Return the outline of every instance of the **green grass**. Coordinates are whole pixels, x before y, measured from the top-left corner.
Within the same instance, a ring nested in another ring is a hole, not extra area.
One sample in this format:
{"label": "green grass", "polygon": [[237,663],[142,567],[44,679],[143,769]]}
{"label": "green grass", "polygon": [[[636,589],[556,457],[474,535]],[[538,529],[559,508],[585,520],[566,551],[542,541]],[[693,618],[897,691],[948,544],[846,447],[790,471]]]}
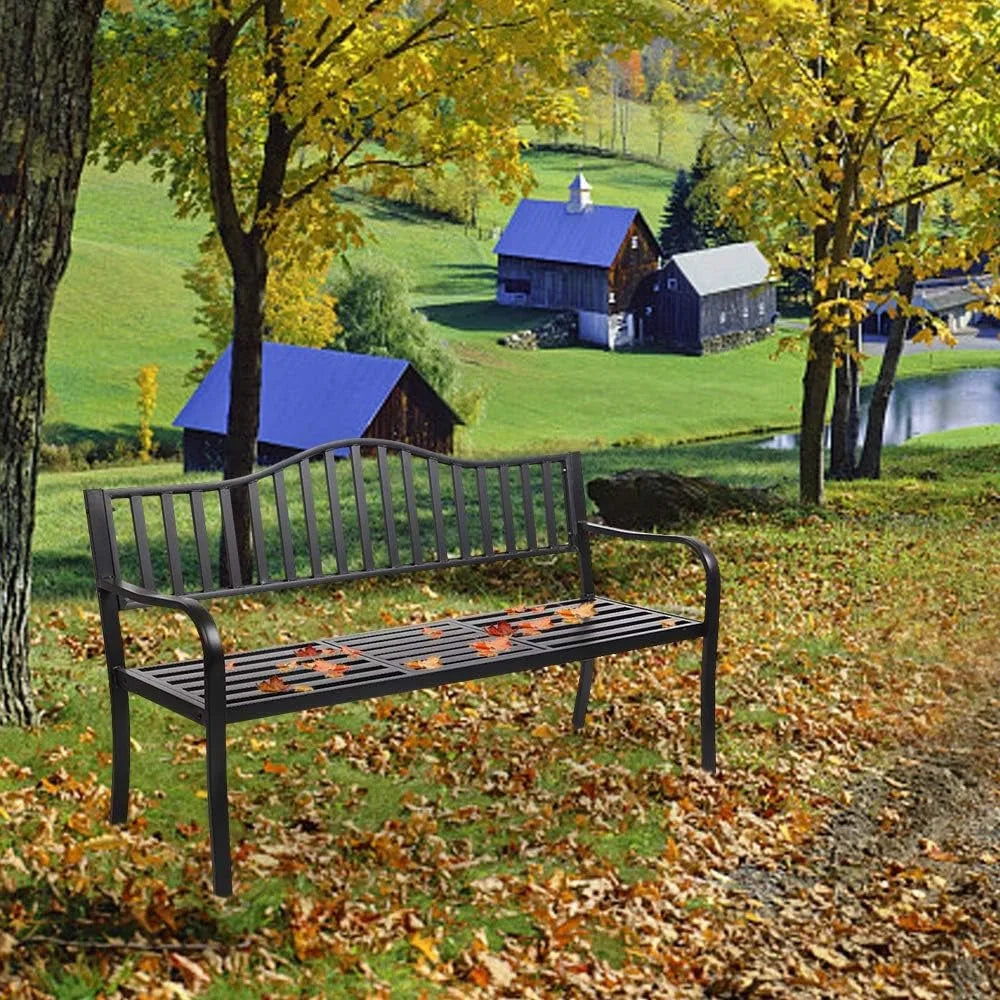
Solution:
{"label": "green grass", "polygon": [[152,183],[148,167],[127,166],[114,175],[91,166],[86,168],[77,207],[70,264],[56,296],[49,337],[47,372],[49,388],[48,433],[69,440],[112,430],[132,436],[137,423],[137,389],[134,380],[140,366],[153,363],[160,367],[156,423],[168,424],[191,392],[183,379],[192,364],[197,338],[193,320],[196,298],[182,285],[182,272],[195,261],[198,240],[208,227],[207,220],[177,220],[163,186]]}

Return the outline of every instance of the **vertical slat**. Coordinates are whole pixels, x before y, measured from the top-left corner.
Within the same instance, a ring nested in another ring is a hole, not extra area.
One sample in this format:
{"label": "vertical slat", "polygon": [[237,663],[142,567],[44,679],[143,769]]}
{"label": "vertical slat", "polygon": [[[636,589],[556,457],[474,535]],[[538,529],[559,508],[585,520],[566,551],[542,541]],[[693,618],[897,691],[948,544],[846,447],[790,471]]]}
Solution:
{"label": "vertical slat", "polygon": [[299,464],[299,470],[308,549],[313,576],[318,577],[322,575],[322,561],[318,541],[318,533],[314,497],[312,485],[309,459],[304,459]]}
{"label": "vertical slat", "polygon": [[270,577],[267,560],[266,541],[261,514],[259,488],[257,481],[252,479],[247,486],[251,519],[251,528],[254,552],[258,571],[258,581],[263,584],[270,581]]}
{"label": "vertical slat", "polygon": [[114,520],[114,515],[112,502],[105,492],[104,497],[104,506],[111,563],[115,581],[121,581],[120,557]]}
{"label": "vertical slat", "polygon": [[485,467],[476,467],[477,488],[480,512],[480,521],[484,555],[492,555],[494,551],[492,537],[492,529],[490,513],[490,507]]}
{"label": "vertical slat", "polygon": [[547,537],[549,546],[554,547],[560,543],[557,534],[556,516],[553,489],[552,472],[552,463],[546,462],[542,466],[543,494]]}
{"label": "vertical slat", "polygon": [[177,595],[184,592],[183,575],[173,497],[171,493],[162,493],[160,497],[161,510],[167,554],[168,569],[170,577],[172,592]]}
{"label": "vertical slat", "polygon": [[509,466],[503,463],[499,468],[501,506],[502,510],[505,543],[507,552],[516,552],[516,535],[514,526],[509,477]]}
{"label": "vertical slat", "polygon": [[376,450],[376,455],[385,530],[386,544],[390,562],[390,566],[395,567],[400,565],[392,500],[391,482],[386,447],[378,446]]}
{"label": "vertical slat", "polygon": [[447,548],[443,520],[439,471],[439,464],[436,459],[428,458],[428,472],[437,551],[439,561],[444,562],[447,558]]}
{"label": "vertical slat", "polygon": [[277,513],[283,565],[286,580],[292,580],[296,578],[292,532],[289,515],[286,486],[284,480],[284,470],[280,470],[272,475]]}
{"label": "vertical slat", "polygon": [[155,589],[149,545],[142,500],[142,496],[134,496],[129,499],[140,572],[141,583],[144,588],[151,590]]}
{"label": "vertical slat", "polygon": [[537,548],[537,536],[536,531],[530,466],[526,462],[520,466],[520,475],[527,548],[531,550]]}
{"label": "vertical slat", "polygon": [[418,508],[416,502],[411,454],[404,449],[401,453],[404,493],[407,510],[413,564],[418,564],[422,562],[422,548],[420,536]]}
{"label": "vertical slat", "polygon": [[242,580],[239,563],[237,543],[231,496],[231,489],[222,486],[219,490],[219,496],[222,520],[224,544],[229,573],[230,586],[238,587],[242,586]]}
{"label": "vertical slat", "polygon": [[338,573],[344,573],[348,572],[348,564],[344,536],[342,512],[336,473],[336,456],[331,450],[325,454],[325,461],[327,488],[330,506],[331,524],[333,532]]}
{"label": "vertical slat", "polygon": [[356,508],[359,522],[359,530],[363,563],[363,568],[367,570],[374,568],[371,538],[361,451],[359,445],[352,445],[351,450],[351,461]]}
{"label": "vertical slat", "polygon": [[452,467],[452,475],[460,553],[462,558],[468,558],[471,554],[470,547],[462,470],[459,465],[455,464]]}
{"label": "vertical slat", "polygon": [[192,514],[192,521],[198,558],[202,589],[207,592],[215,587],[212,578],[203,496],[201,490],[193,490],[190,495],[190,499]]}

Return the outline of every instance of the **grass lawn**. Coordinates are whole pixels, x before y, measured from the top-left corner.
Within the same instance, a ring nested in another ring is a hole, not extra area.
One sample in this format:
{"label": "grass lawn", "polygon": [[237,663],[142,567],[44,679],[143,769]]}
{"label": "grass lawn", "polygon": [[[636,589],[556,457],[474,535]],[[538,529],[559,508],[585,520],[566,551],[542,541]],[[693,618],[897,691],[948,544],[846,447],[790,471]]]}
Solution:
{"label": "grass lawn", "polygon": [[[721,773],[710,781],[696,771],[697,652],[681,647],[606,660],[600,666],[587,728],[575,737],[569,726],[575,675],[570,667],[230,728],[230,774],[237,895],[221,902],[208,889],[202,741],[198,729],[146,703],[134,707],[131,815],[127,828],[108,827],[109,733],[96,607],[87,596],[79,489],[85,484],[175,479],[178,467],[157,465],[42,476],[37,555],[40,590],[32,616],[34,678],[44,724],[28,732],[0,729],[0,993],[65,998],[158,996],[365,997],[625,994],[634,985],[657,983],[681,998],[723,993],[740,977],[797,975],[796,996],[810,999],[877,982],[903,995],[914,982],[946,981],[948,954],[1000,939],[1000,926],[973,878],[959,894],[924,891],[923,867],[879,860],[872,883],[842,884],[810,856],[811,846],[847,799],[843,791],[900,744],[911,757],[978,685],[995,694],[997,601],[983,582],[998,574],[998,442],[989,428],[887,450],[884,482],[830,485],[828,510],[722,515],[693,527],[718,553],[725,577],[719,688]],[[576,584],[572,564],[546,563],[507,571],[468,571],[242,601],[218,615],[227,645],[288,642],[536,599]],[[697,604],[702,574],[671,550],[600,542],[594,552],[602,592],[669,608]],[[729,440],[668,449],[659,461],[733,481],[770,483],[788,478],[794,458]],[[194,652],[194,636],[180,617],[132,612],[126,616],[130,658],[173,658]],[[770,913],[741,887],[745,873],[796,879],[793,901]],[[587,474],[653,460],[649,450],[610,449],[587,456]],[[931,949],[884,917],[902,912],[905,926],[951,926]],[[958,864],[960,848],[947,840],[933,849]],[[830,965],[852,938],[850,965]]]}

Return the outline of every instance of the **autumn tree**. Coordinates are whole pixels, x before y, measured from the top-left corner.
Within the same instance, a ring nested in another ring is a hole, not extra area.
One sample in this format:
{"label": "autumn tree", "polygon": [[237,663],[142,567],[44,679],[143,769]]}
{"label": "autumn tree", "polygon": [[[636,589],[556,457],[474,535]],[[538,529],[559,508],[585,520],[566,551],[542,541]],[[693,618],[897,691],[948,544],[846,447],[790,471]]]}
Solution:
{"label": "autumn tree", "polygon": [[30,723],[37,717],[30,687],[28,622],[31,582],[31,554],[38,461],[45,394],[44,367],[49,320],[55,292],[67,264],[76,198],[87,144],[93,43],[103,0],[0,0],[0,211],[0,723]]}
{"label": "autumn tree", "polygon": [[[497,187],[509,194],[528,185],[528,173],[519,158],[518,122],[550,127],[571,105],[551,100],[568,84],[573,64],[597,56],[605,45],[634,45],[660,14],[653,0],[519,0],[188,0],[146,0],[133,14],[110,17],[100,37],[96,126],[104,159],[110,165],[147,158],[168,184],[181,214],[202,211],[210,214],[232,276],[233,359],[224,461],[225,477],[243,476],[252,469],[259,416],[261,348],[277,278],[324,275],[336,254],[363,241],[361,218],[335,192],[354,183],[379,196],[408,187],[416,170],[442,171],[448,163],[479,162]],[[243,567],[249,573],[249,504],[243,493],[233,501]]]}
{"label": "autumn tree", "polygon": [[[732,170],[723,205],[783,266],[806,269],[812,280],[801,415],[800,496],[805,503],[823,500],[823,437],[832,373],[852,352],[850,335],[873,302],[897,301],[900,315],[911,314],[912,281],[943,266],[967,260],[996,241],[996,103],[991,92],[1000,16],[993,5],[976,0],[943,5],[925,0],[855,3],[851,0],[742,0],[738,3],[696,0],[669,4],[672,27],[700,57],[717,67],[722,80],[712,99]],[[982,223],[962,239],[937,246],[899,225],[898,214],[945,189],[964,203],[979,203]],[[896,226],[896,237],[873,247],[870,259],[858,253],[872,227]]]}

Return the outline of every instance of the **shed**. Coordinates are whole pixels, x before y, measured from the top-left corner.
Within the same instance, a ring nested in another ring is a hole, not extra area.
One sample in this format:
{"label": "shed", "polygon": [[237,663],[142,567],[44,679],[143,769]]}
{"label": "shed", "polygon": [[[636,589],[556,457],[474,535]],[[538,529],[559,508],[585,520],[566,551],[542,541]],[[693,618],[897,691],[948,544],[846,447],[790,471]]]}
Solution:
{"label": "shed", "polygon": [[568,202],[522,199],[493,250],[498,256],[496,300],[499,304],[576,311],[581,340],[613,349],[631,341],[636,333],[631,301],[642,279],[659,268],[660,252],[658,242],[637,208],[596,205],[591,200],[591,187],[581,172],[571,181]]}
{"label": "shed", "polygon": [[[307,448],[335,439],[373,437],[402,441],[443,453],[452,453],[454,425],[463,423],[407,360],[267,342],[263,344],[261,401],[257,461],[266,466]],[[172,424],[183,429],[184,472],[221,469],[230,390],[231,344],[208,372]]]}
{"label": "shed", "polygon": [[737,344],[753,337],[754,331],[768,331],[776,316],[776,287],[770,276],[770,264],[752,241],[675,254],[651,282],[647,278],[649,317],[648,329],[652,340],[680,353],[699,354]]}

